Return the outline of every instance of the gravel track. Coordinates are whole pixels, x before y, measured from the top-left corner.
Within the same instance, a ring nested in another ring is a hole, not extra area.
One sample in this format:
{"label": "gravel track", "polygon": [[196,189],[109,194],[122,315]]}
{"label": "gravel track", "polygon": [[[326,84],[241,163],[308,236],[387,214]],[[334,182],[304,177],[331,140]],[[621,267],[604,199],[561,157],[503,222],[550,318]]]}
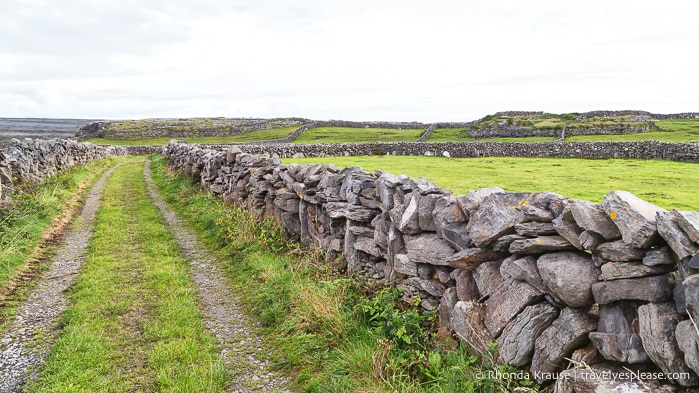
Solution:
{"label": "gravel track", "polygon": [[150,160],[147,160],[144,167],[144,174],[152,202],[159,208],[167,224],[181,248],[183,256],[189,261],[191,275],[196,285],[202,313],[207,330],[216,337],[222,350],[221,354],[227,368],[234,378],[226,389],[227,392],[290,392],[291,383],[288,379],[270,370],[268,362],[264,359],[267,355],[262,348],[261,340],[256,331],[260,324],[253,322],[241,309],[237,303],[235,295],[226,281],[224,269],[218,260],[206,252],[193,233],[188,230],[172,209],[166,204],[152,179],[150,169]]}
{"label": "gravel track", "polygon": [[0,393],[17,393],[28,380],[36,378],[39,368],[52,345],[58,332],[57,324],[59,315],[69,306],[69,300],[67,295],[74,278],[79,272],[80,265],[84,261],[87,247],[93,232],[94,222],[106,181],[115,169],[124,164],[118,164],[103,174],[89,192],[82,210],[77,218],[74,226],[61,244],[48,269],[29,292],[27,299],[18,306],[16,316],[7,323],[4,336],[0,340]]}

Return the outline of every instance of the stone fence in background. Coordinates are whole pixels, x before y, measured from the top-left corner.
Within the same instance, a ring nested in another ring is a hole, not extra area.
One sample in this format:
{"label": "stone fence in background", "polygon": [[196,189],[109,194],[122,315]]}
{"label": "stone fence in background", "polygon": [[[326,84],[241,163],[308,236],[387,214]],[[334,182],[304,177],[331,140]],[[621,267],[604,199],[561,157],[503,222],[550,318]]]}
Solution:
{"label": "stone fence in background", "polygon": [[[306,157],[352,156],[361,155],[442,155],[446,152],[451,157],[486,157],[490,156],[513,157],[587,158],[592,159],[611,158],[660,159],[693,162],[699,162],[699,143],[674,143],[653,141],[631,142],[557,142],[538,143],[498,142],[397,142],[322,144],[242,144],[238,145],[244,152],[252,154],[268,154],[279,158]],[[205,148],[216,149],[223,149],[231,145],[200,145]]]}
{"label": "stone fence in background", "polygon": [[[327,260],[351,275],[358,275],[375,284],[402,288],[405,300],[419,298],[421,308],[438,311],[442,334],[453,334],[482,354],[490,341],[498,344],[500,361],[526,368],[538,383],[556,383],[555,392],[591,392],[598,388],[637,387],[638,391],[671,391],[699,385],[699,349],[695,327],[687,315],[699,316],[699,235],[699,212],[665,210],[624,191],[611,191],[600,204],[569,199],[554,193],[508,193],[496,188],[479,189],[457,197],[422,178],[416,180],[379,171],[370,173],[357,168],[340,169],[332,165],[281,165],[280,159],[244,153],[236,146],[212,150],[173,141],[163,150],[172,165],[202,185],[206,190],[244,207],[257,216],[275,217],[290,237],[325,251]],[[621,377],[612,381],[612,373],[642,376],[643,383]],[[289,157],[291,151],[273,149],[267,152]],[[385,146],[386,150],[404,154],[399,145]],[[464,145],[464,152],[476,148],[489,151],[481,145]],[[674,159],[687,158],[679,146]],[[590,367],[573,367],[568,358]],[[440,154],[441,146],[425,148]],[[625,157],[636,149],[618,151]],[[591,379],[590,369],[600,374]],[[547,149],[566,145],[552,144]]]}
{"label": "stone fence in background", "polygon": [[14,140],[5,146],[0,152],[0,201],[9,196],[14,189],[14,183],[26,181],[40,181],[48,178],[63,170],[78,164],[86,163],[93,160],[115,155],[128,155],[128,149],[123,147],[96,145],[88,143],[78,143],[77,141],[64,139],[53,140],[25,139],[21,141]]}

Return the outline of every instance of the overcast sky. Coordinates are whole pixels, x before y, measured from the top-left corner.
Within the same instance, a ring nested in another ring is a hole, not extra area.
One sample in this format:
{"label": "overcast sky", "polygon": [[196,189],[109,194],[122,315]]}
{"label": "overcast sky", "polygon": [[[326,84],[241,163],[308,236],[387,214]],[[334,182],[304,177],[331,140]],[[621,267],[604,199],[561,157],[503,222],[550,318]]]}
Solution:
{"label": "overcast sky", "polygon": [[520,1],[372,0],[4,0],[0,1],[0,117],[68,117],[108,119],[209,116],[246,117],[303,117],[317,119],[429,121],[468,121],[500,110],[540,110],[557,113],[607,109],[636,109],[667,113],[699,110],[699,1],[535,0]]}

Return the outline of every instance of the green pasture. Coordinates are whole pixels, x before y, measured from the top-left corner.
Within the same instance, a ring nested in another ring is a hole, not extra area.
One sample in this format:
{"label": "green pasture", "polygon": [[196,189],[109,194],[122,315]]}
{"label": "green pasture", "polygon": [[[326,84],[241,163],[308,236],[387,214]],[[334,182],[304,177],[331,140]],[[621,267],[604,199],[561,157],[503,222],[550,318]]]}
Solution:
{"label": "green pasture", "polygon": [[423,129],[396,129],[374,128],[325,127],[319,127],[301,133],[294,143],[302,144],[323,143],[346,143],[369,142],[392,142],[415,141],[426,131]]}

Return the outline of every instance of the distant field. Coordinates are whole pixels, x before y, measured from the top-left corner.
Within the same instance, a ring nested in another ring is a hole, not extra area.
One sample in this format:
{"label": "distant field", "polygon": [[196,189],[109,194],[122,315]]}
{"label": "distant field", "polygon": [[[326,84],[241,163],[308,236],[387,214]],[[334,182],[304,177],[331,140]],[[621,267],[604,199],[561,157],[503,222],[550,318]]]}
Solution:
{"label": "distant field", "polygon": [[[634,141],[653,140],[669,142],[699,142],[699,119],[679,119],[677,120],[666,120],[656,121],[655,126],[661,130],[659,131],[618,135],[592,135],[570,136],[566,137],[566,141],[575,142],[621,141],[629,142]],[[466,129],[436,129],[428,140],[431,142],[460,141],[475,141],[469,135]],[[502,142],[545,142],[557,140],[557,137],[529,137],[525,138],[501,138],[479,139],[483,141]]]}
{"label": "distant field", "polygon": [[[283,138],[292,133],[299,126],[284,127],[275,129],[258,130],[258,131],[245,132],[230,136],[217,136],[189,138],[175,138],[186,141],[192,144],[218,144],[242,142],[262,141],[267,140]],[[109,139],[97,138],[86,141],[97,144],[124,145],[128,146],[141,145],[165,145],[173,138],[169,137],[158,137],[156,138],[142,138],[123,140],[125,139]]]}
{"label": "distant field", "polygon": [[368,142],[390,142],[413,141],[417,140],[425,131],[424,129],[402,129],[365,128],[326,127],[319,127],[301,133],[294,143],[302,144],[323,143],[345,143]]}
{"label": "distant field", "polygon": [[363,156],[359,157],[348,157],[285,159],[283,164],[296,163],[332,163],[340,167],[359,166],[369,171],[382,170],[396,174],[406,174],[415,179],[422,176],[444,188],[453,190],[455,194],[464,194],[470,189],[497,186],[511,192],[554,191],[566,197],[601,202],[602,196],[613,190],[627,190],[643,199],[663,207],[699,211],[699,196],[694,185],[699,184],[699,164],[654,160],[607,159],[603,160],[569,159],[513,158],[499,157],[447,159],[440,157]]}

